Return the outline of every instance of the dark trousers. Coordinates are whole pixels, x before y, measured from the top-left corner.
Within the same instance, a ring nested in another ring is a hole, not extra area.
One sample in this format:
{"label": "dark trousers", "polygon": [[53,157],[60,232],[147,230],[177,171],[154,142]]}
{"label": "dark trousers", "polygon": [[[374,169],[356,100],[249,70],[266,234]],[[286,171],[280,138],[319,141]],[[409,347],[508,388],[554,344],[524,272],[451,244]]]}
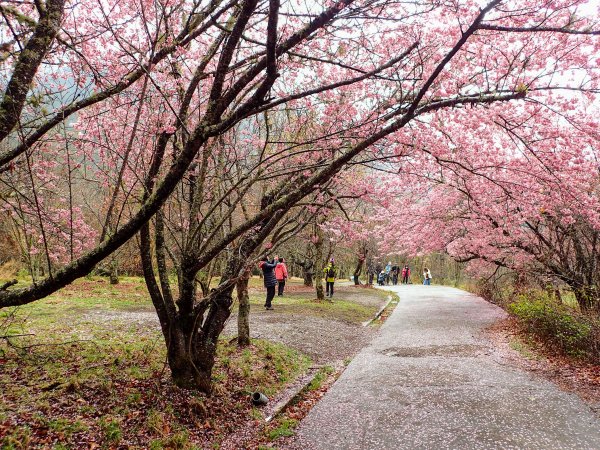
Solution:
{"label": "dark trousers", "polygon": [[333,296],[334,290],[334,282],[332,282],[326,281],[326,295],[331,296]]}
{"label": "dark trousers", "polygon": [[284,291],[285,284],[285,280],[278,280],[278,295],[281,296],[283,295]]}
{"label": "dark trousers", "polygon": [[275,286],[270,286],[266,288],[267,290],[267,294],[266,298],[265,307],[270,308],[272,305],[272,301],[275,295]]}
{"label": "dark trousers", "polygon": [[409,276],[407,275],[405,275],[402,280],[402,283],[407,284],[408,284],[409,278]]}

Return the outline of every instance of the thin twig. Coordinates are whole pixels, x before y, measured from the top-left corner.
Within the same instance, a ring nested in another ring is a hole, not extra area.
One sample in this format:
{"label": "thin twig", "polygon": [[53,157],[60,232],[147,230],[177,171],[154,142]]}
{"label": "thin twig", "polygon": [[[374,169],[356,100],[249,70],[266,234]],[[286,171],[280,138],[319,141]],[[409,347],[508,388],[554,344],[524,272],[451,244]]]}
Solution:
{"label": "thin twig", "polygon": [[0,336],[0,339],[5,339],[7,340],[14,337],[32,336],[36,336],[35,335],[34,333],[28,333],[24,334],[20,334],[6,335]]}

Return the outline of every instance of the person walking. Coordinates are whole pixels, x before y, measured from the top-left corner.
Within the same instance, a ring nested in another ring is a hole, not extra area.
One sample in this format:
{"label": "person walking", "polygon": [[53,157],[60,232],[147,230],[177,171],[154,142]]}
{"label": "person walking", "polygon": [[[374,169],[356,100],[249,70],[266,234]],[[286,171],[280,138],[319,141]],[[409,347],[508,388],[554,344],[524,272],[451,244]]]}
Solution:
{"label": "person walking", "polygon": [[331,259],[327,266],[323,270],[326,281],[326,296],[332,299],[334,291],[334,283],[337,276],[337,270],[334,262],[334,258]]}
{"label": "person walking", "polygon": [[264,285],[267,291],[266,296],[265,306],[266,310],[272,310],[272,301],[275,295],[275,286],[277,285],[277,281],[274,270],[277,265],[275,258],[272,262],[269,262],[268,256],[264,256],[262,260],[259,265],[263,273],[263,277]]}
{"label": "person walking", "polygon": [[288,277],[287,267],[284,261],[284,257],[279,257],[277,265],[275,268],[275,275],[277,280],[278,290],[278,296],[283,296],[285,284]]}
{"label": "person walking", "polygon": [[390,278],[390,273],[392,268],[392,264],[391,261],[389,261],[385,268],[385,283],[386,285],[389,284]]}
{"label": "person walking", "polygon": [[402,283],[404,284],[408,284],[410,275],[410,269],[408,265],[407,266],[406,264],[402,270]]}
{"label": "person walking", "polygon": [[428,268],[424,268],[423,271],[423,284],[426,285],[430,285],[431,283],[431,273],[429,269]]}
{"label": "person walking", "polygon": [[399,267],[395,265],[392,268],[392,281],[393,285],[397,285],[398,284],[399,272]]}

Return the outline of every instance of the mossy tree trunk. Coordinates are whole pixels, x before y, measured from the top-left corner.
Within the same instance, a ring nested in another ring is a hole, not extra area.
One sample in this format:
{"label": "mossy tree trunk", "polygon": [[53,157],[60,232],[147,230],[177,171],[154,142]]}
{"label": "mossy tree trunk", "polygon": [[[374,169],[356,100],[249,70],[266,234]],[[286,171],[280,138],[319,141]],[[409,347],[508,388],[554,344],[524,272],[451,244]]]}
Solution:
{"label": "mossy tree trunk", "polygon": [[112,285],[116,285],[119,283],[118,268],[118,261],[116,255],[117,254],[113,254],[111,258],[110,266],[109,267],[110,271],[109,276],[110,284]]}
{"label": "mossy tree trunk", "polygon": [[236,286],[238,300],[239,304],[238,315],[238,346],[242,347],[250,345],[250,326],[249,322],[250,304],[248,290],[248,286],[250,271],[246,271],[242,277],[237,281]]}

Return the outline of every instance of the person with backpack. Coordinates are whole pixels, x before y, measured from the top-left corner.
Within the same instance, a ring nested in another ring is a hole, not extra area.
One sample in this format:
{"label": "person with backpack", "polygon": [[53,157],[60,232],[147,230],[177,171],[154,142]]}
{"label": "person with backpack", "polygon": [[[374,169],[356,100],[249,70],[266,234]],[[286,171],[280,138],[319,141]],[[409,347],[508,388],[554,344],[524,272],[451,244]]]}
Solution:
{"label": "person with backpack", "polygon": [[423,284],[426,285],[431,285],[431,273],[428,268],[424,268],[423,273],[423,277],[424,281]]}
{"label": "person with backpack", "polygon": [[410,273],[410,269],[408,265],[405,265],[403,269],[402,270],[402,283],[404,284],[408,284],[409,282]]}
{"label": "person with backpack", "polygon": [[265,305],[266,310],[273,310],[272,305],[272,301],[275,295],[275,286],[277,285],[277,281],[274,270],[277,265],[275,258],[272,262],[269,262],[268,256],[265,255],[262,260],[259,264],[259,268],[263,271],[263,277],[264,285],[267,290]]}
{"label": "person with backpack", "polygon": [[337,276],[337,270],[334,263],[334,258],[331,258],[329,263],[323,270],[326,281],[326,296],[332,299],[334,291],[334,283]]}
{"label": "person with backpack", "polygon": [[278,290],[278,296],[283,296],[284,291],[285,283],[288,277],[287,267],[284,261],[284,257],[279,257],[277,265],[275,268],[275,275],[277,280]]}

